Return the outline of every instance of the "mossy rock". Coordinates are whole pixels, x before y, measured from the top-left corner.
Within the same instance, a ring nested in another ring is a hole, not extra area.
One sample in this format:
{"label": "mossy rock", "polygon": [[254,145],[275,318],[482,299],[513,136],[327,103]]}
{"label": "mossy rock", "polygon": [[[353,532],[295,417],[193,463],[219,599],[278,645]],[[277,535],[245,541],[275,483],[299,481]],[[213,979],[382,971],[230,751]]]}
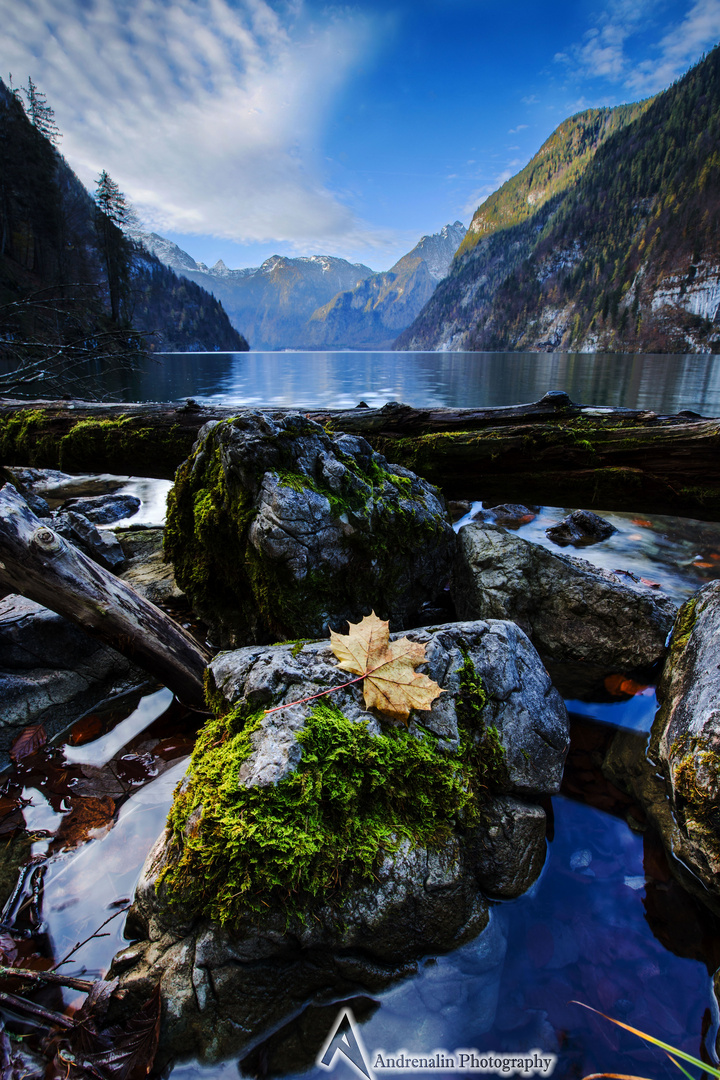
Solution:
{"label": "mossy rock", "polygon": [[[314,999],[332,1000],[363,989],[374,993],[408,972],[413,962],[429,952],[448,952],[482,932],[489,920],[489,896],[516,897],[538,877],[545,855],[545,816],[538,799],[558,790],[569,735],[566,710],[526,636],[512,623],[475,621],[407,631],[409,639],[426,647],[425,673],[445,689],[428,711],[411,712],[408,727],[365,710],[361,688],[339,669],[327,641],[248,647],[219,655],[209,667],[208,692],[216,713],[201,732],[187,774],[176,791],[168,827],[147,858],[129,917],[128,932],[139,940],[116,958],[112,972],[120,975],[124,1009],[132,1011],[160,981],[164,1001],[161,1054],[191,1053],[210,1061],[236,1054]],[[303,701],[333,686],[332,693]]]}
{"label": "mossy rock", "polygon": [[669,851],[684,864],[706,888],[711,906],[720,911],[720,699],[720,670],[718,666],[717,643],[720,636],[720,582],[711,582],[685,603],[678,613],[669,647],[669,653],[658,688],[660,707],[653,724],[647,757],[662,772],[672,813],[671,827],[664,831],[663,838]]}
{"label": "mossy rock", "polygon": [[362,438],[331,433],[299,414],[280,416],[258,413],[204,427],[190,458],[180,467],[169,499],[165,551],[174,566],[177,581],[199,615],[214,628],[216,638],[229,645],[323,636],[349,619],[356,621],[373,609],[395,629],[423,622],[422,608],[437,601],[448,580],[455,548],[455,537],[439,491],[406,469],[390,464]]}

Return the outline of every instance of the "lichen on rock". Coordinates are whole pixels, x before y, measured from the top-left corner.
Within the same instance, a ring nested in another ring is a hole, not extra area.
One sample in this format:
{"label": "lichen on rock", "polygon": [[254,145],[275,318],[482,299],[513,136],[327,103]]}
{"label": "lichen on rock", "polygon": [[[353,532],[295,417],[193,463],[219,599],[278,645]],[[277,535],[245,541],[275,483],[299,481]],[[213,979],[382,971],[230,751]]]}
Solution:
{"label": "lichen on rock", "polygon": [[411,625],[423,605],[436,600],[449,576],[456,541],[439,491],[401,466],[391,465],[362,438],[331,433],[300,414],[273,416],[263,412],[203,427],[191,457],[179,468],[169,502],[165,544],[179,583],[198,613],[213,626],[216,636],[229,645],[324,636],[330,625],[358,619],[372,607],[396,629]]}

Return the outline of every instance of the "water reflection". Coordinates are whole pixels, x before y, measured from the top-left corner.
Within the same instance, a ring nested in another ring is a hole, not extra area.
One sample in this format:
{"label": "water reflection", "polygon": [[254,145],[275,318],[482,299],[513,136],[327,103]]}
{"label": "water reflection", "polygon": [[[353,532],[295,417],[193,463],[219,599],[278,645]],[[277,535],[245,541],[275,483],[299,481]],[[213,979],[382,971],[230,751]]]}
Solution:
{"label": "water reflection", "polygon": [[[384,352],[254,352],[246,353],[168,353],[151,358],[134,372],[110,372],[103,376],[107,395],[123,401],[173,401],[189,397],[226,404],[295,407],[354,407],[362,400],[375,407],[397,399],[415,406],[488,407],[539,400],[548,390],[564,390],[577,403],[648,409],[664,414],[688,409],[710,416],[720,415],[720,367],[716,355],[694,355]],[[37,396],[41,391],[35,386],[29,396]]]}

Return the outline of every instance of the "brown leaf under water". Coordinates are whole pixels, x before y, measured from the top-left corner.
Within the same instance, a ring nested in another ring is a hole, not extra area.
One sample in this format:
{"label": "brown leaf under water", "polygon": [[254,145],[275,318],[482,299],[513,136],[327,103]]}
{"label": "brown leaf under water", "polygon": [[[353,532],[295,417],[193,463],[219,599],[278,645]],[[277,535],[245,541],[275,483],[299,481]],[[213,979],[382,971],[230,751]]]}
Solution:
{"label": "brown leaf under water", "polygon": [[89,839],[89,835],[92,830],[103,828],[112,822],[116,810],[115,801],[109,796],[98,797],[86,796],[73,800],[72,810],[64,816],[56,835],[57,840],[62,842],[63,847],[67,849],[73,848]]}
{"label": "brown leaf under water", "polygon": [[47,734],[42,724],[34,724],[25,728],[14,742],[9,752],[11,759],[16,763],[25,758],[29,757],[47,743]]}
{"label": "brown leaf under water", "polygon": [[108,999],[118,981],[114,979],[112,983],[104,983],[99,989],[94,1002],[88,1000],[78,1016],[85,1015],[71,1034],[73,1050],[78,1060],[95,1070],[94,1074],[110,1080],[142,1080],[151,1071],[158,1045],[161,1007],[160,984],[157,985],[152,995],[137,1012],[122,1024],[112,1026],[99,1031],[94,1029],[93,1019],[96,1012],[102,1017],[108,1005]]}
{"label": "brown leaf under water", "polygon": [[626,695],[633,696],[641,694],[649,688],[649,684],[640,683],[622,674],[614,674],[606,677],[604,681],[604,685],[608,692],[616,696]]}
{"label": "brown leaf under water", "polygon": [[387,715],[407,723],[411,709],[430,710],[433,702],[443,691],[435,682],[413,669],[425,661],[425,646],[411,641],[406,637],[389,642],[389,622],[378,618],[373,612],[357,624],[349,623],[349,635],[341,635],[331,630],[331,648],[339,662],[339,667],[364,678],[363,692],[366,708],[375,708]]}

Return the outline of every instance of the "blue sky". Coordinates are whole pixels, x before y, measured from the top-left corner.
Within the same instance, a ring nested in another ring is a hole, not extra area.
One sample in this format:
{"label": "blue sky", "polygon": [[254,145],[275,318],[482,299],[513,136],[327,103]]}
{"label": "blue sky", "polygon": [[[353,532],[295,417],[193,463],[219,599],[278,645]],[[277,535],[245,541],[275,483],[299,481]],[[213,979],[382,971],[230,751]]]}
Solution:
{"label": "blue sky", "polygon": [[101,169],[107,169],[136,207],[144,224],[176,241],[196,258],[212,265],[219,257],[230,267],[256,265],[272,254],[334,254],[384,270],[421,237],[459,218],[467,225],[478,203],[524,165],[562,119],[584,108],[637,100],[665,87],[720,39],[720,0],[504,0],[360,0],[345,5],[293,0],[0,0],[1,75],[21,85],[29,74],[47,95],[63,134],[62,152],[89,188]]}

